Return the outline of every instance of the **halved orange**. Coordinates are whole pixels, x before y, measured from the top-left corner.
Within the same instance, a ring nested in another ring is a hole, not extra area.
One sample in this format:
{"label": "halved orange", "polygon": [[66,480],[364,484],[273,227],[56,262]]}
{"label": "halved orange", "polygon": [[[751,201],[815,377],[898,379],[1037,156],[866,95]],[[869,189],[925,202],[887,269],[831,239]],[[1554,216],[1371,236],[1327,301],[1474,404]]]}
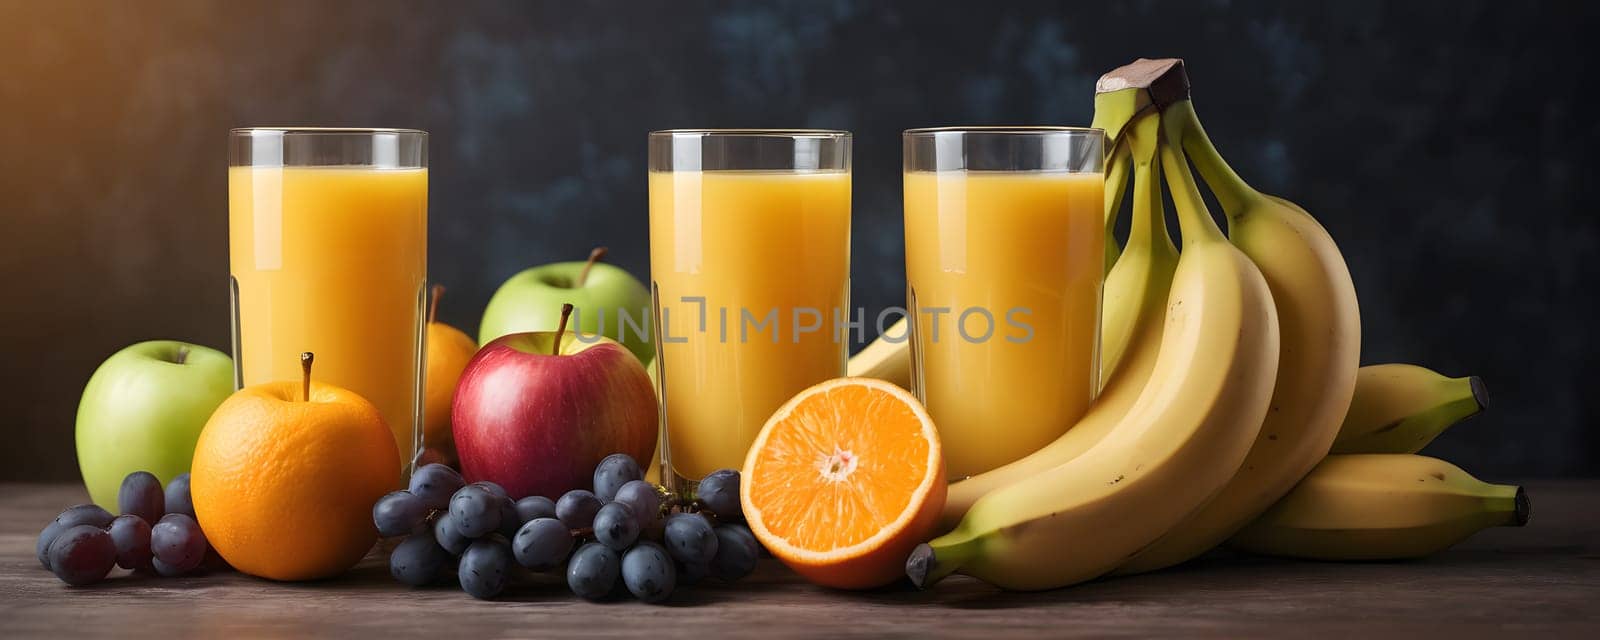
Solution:
{"label": "halved orange", "polygon": [[742,470],[741,497],[743,512],[752,531],[765,547],[797,573],[817,584],[839,588],[859,589],[883,586],[903,577],[906,558],[916,545],[930,538],[945,500],[947,488],[938,433],[924,407],[909,392],[888,382],[866,378],[840,378],[820,383],[799,393],[775,412],[752,443]]}

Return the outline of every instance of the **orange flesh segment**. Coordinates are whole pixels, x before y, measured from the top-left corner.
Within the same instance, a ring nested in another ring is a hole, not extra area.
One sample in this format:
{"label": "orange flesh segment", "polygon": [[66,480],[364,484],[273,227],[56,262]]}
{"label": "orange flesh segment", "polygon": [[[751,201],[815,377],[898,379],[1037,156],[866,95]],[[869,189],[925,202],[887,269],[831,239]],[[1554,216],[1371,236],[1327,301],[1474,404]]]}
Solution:
{"label": "orange flesh segment", "polygon": [[923,421],[905,401],[883,390],[866,386],[845,384],[825,389],[803,400],[773,428],[753,467],[750,495],[768,531],[798,549],[824,553],[862,543],[905,517],[912,498],[927,477],[930,444]]}

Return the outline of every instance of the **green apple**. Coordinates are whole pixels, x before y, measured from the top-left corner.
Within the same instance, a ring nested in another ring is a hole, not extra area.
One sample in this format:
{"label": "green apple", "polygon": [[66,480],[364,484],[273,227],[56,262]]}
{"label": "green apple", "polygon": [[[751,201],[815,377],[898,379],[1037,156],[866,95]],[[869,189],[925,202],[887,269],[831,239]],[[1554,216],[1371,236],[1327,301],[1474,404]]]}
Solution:
{"label": "green apple", "polygon": [[[478,335],[480,347],[504,335],[540,331],[554,331],[561,322],[559,310],[565,302],[576,307],[575,329],[586,334],[600,333],[621,343],[643,364],[655,357],[648,329],[651,304],[648,289],[624,269],[598,261],[606,254],[604,247],[593,250],[588,261],[561,262],[527,269],[511,277],[494,294],[484,312]],[[630,320],[625,329],[620,321],[620,313],[626,313]],[[601,325],[602,312],[604,317],[603,332]]]}
{"label": "green apple", "polygon": [[77,413],[75,438],[79,465],[92,501],[112,511],[117,507],[118,492],[125,476],[136,471],[149,471],[164,483],[189,470],[199,434],[216,407],[234,391],[234,367],[230,356],[207,347],[174,341],[145,341],[125,348],[112,355],[95,371],[84,390]]}

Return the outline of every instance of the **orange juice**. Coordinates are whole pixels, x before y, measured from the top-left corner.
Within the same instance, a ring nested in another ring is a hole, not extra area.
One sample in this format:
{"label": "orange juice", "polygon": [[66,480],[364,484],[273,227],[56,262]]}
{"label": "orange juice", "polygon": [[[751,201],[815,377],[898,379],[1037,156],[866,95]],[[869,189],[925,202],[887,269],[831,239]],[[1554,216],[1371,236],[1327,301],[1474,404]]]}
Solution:
{"label": "orange juice", "polygon": [[382,169],[370,167],[233,167],[229,168],[231,270],[235,292],[236,361],[244,385],[301,378],[300,352],[314,351],[316,379],[353,390],[375,404],[392,431],[403,460],[411,460],[419,405],[422,311],[426,277],[427,169]]}
{"label": "orange juice", "polygon": [[847,313],[851,174],[844,172],[725,171],[652,171],[649,175],[652,280],[660,311],[655,328],[667,454],[674,473],[694,481],[720,468],[740,469],[750,444],[769,416],[796,393],[816,383],[844,374],[848,345],[834,318]]}
{"label": "orange juice", "polygon": [[951,479],[976,474],[1025,456],[1059,436],[1083,414],[1097,390],[1098,327],[1103,265],[1103,177],[1099,173],[975,171],[909,171],[904,174],[905,239],[909,305],[914,313],[913,346],[920,394],[940,433],[947,471]]}

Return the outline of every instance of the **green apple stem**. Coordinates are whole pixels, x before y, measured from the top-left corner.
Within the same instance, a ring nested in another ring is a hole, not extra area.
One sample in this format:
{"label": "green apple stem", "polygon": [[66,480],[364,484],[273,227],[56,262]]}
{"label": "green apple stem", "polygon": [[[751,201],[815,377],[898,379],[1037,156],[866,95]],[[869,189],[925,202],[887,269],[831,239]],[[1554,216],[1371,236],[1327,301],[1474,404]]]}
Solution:
{"label": "green apple stem", "polygon": [[314,359],[314,354],[311,352],[303,352],[300,357],[303,372],[302,383],[303,400],[309,402],[309,397],[311,382],[311,372]]}
{"label": "green apple stem", "polygon": [[185,364],[190,351],[189,346],[185,345],[183,346],[179,346],[175,355],[173,362],[180,365]]}
{"label": "green apple stem", "polygon": [[588,258],[583,269],[575,281],[574,288],[582,287],[592,267],[604,257],[608,250],[604,246],[594,248]]}
{"label": "green apple stem", "polygon": [[560,321],[556,333],[556,337],[553,343],[551,356],[559,356],[563,336],[574,308],[573,304],[567,303],[563,303]]}
{"label": "green apple stem", "polygon": [[431,300],[429,310],[427,317],[427,323],[432,324],[436,321],[437,311],[440,300],[447,289],[441,284],[435,284],[431,286],[430,296]]}

